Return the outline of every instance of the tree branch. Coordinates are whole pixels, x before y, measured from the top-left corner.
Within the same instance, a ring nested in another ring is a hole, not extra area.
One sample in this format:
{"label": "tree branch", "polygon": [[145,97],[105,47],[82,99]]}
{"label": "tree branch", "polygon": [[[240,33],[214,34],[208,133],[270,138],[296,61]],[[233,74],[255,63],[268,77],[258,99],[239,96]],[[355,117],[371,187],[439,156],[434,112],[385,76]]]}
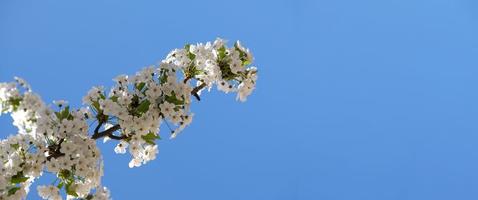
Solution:
{"label": "tree branch", "polygon": [[[99,121],[96,127],[95,127],[93,135],[92,134],[91,139],[95,139],[94,140],[105,137],[108,137],[115,140],[122,140],[127,138],[129,136],[123,135],[119,136],[115,135],[113,135],[114,132],[121,129],[120,125],[118,124],[115,125],[106,130],[99,132],[99,130],[104,123],[103,119]],[[50,154],[47,158],[48,161],[52,158],[57,158],[62,156],[66,154],[60,152],[61,145],[64,140],[65,139],[60,139],[58,144],[56,145],[51,146],[49,150]],[[200,84],[202,85],[197,86],[191,91],[191,95],[192,95],[199,101],[200,101],[200,97],[198,93],[202,88],[207,87],[205,83]],[[185,79],[185,83],[189,80]]]}
{"label": "tree branch", "polygon": [[193,77],[187,76],[183,81],[184,84],[188,83],[186,82],[188,81]]}
{"label": "tree branch", "polygon": [[59,140],[58,144],[52,145],[48,147],[49,149],[49,154],[47,158],[46,158],[49,162],[51,159],[52,158],[57,158],[61,156],[66,155],[64,153],[60,152],[61,145],[64,141],[64,138],[63,138]]}
{"label": "tree branch", "polygon": [[199,102],[200,100],[200,96],[198,94],[199,91],[205,87],[207,86],[205,85],[207,84],[203,83],[202,84],[192,89],[194,90],[191,91],[191,95],[193,95]]}
{"label": "tree branch", "polygon": [[[119,124],[115,125],[112,127],[104,131],[100,132],[98,132],[100,127],[104,123],[100,122],[95,129],[95,131],[91,138],[91,139],[95,139],[95,140],[106,136],[112,139],[119,140],[125,139],[128,137],[125,135],[117,136],[112,133],[121,128]],[[50,161],[52,157],[53,158],[57,158],[66,155],[60,151],[61,147],[61,145],[64,141],[64,138],[63,138],[59,140],[58,144],[53,145],[49,146],[49,155],[47,156],[47,160]]]}
{"label": "tree branch", "polygon": [[94,135],[93,136],[98,134],[100,128],[103,124],[103,122],[101,121],[99,121],[94,131]]}
{"label": "tree branch", "polygon": [[94,140],[107,136],[111,138],[111,139],[122,140],[120,139],[125,139],[127,136],[124,135],[120,136],[113,135],[113,133],[121,128],[119,124],[117,124],[110,128],[104,131],[100,132],[98,132],[98,130],[102,123],[98,123],[100,124],[95,128],[95,131],[91,138],[92,139],[96,139]]}

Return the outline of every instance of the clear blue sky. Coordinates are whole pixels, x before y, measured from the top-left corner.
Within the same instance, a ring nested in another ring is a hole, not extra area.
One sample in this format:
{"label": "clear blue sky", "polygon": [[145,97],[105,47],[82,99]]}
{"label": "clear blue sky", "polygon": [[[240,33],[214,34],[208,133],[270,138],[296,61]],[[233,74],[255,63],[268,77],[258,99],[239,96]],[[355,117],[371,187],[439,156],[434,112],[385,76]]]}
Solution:
{"label": "clear blue sky", "polygon": [[[0,81],[11,81],[15,75],[27,79],[44,100],[67,99],[73,106],[79,106],[83,95],[94,85],[112,86],[112,77],[123,73],[132,74],[142,67],[160,61],[171,49],[181,47],[187,42],[206,42],[220,36],[232,41],[238,39],[253,51],[260,74],[257,89],[246,103],[235,102],[235,96],[214,92],[204,95],[204,101],[194,104],[195,120],[176,140],[161,140],[159,159],[140,168],[128,169],[129,155],[114,155],[112,142],[101,147],[106,159],[104,184],[110,188],[114,199],[216,199],[247,200],[256,199],[287,200],[293,199],[350,200],[421,200],[478,199],[478,2],[473,0],[354,0],[202,1],[87,1],[71,2],[42,0],[26,2],[9,0],[0,2]],[[8,116],[1,116],[0,123],[2,138],[15,131]],[[28,198],[37,199],[35,190]]]}

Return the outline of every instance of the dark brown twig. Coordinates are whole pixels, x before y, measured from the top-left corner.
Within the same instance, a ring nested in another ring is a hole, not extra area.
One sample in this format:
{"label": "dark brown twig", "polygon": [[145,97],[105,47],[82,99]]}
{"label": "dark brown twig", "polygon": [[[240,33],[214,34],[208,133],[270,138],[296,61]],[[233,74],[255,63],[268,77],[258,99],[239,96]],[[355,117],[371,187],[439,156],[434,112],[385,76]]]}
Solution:
{"label": "dark brown twig", "polygon": [[120,140],[123,139],[128,138],[124,135],[120,136],[113,135],[113,133],[121,128],[119,124],[117,124],[112,127],[104,131],[100,132],[98,132],[98,125],[96,129],[95,128],[95,132],[92,136],[91,139],[95,139],[95,140],[106,136],[112,139]]}
{"label": "dark brown twig", "polygon": [[198,94],[199,91],[205,87],[207,86],[205,85],[207,84],[203,83],[202,84],[192,89],[194,90],[191,91],[191,95],[193,95],[199,102],[200,100],[200,96]]}
{"label": "dark brown twig", "polygon": [[62,153],[61,151],[60,153],[61,145],[64,141],[64,138],[63,138],[59,140],[58,144],[52,145],[48,147],[49,149],[49,153],[50,153],[47,158],[48,162],[49,160],[50,162],[51,158],[57,158],[66,154]]}

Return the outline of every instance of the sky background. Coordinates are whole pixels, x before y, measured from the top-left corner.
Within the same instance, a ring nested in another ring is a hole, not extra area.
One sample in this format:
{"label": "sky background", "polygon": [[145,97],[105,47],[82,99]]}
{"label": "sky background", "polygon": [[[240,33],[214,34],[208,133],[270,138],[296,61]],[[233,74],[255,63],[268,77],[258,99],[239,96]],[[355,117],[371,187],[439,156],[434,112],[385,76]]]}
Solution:
{"label": "sky background", "polygon": [[[46,102],[61,99],[68,100],[73,107],[81,107],[81,99],[93,85],[111,86],[116,75],[133,73],[164,58],[170,50],[182,47],[185,43],[208,42],[220,36],[231,41],[240,40],[253,51],[259,74],[257,89],[246,103],[237,102],[234,95],[228,95],[215,91],[203,94],[203,101],[194,103],[192,110],[196,113],[193,123],[176,140],[159,140],[160,153],[158,159],[139,168],[128,169],[130,154],[116,155],[113,150],[115,142],[100,145],[105,158],[105,175],[102,182],[111,190],[113,199],[214,199],[247,200],[256,199],[287,200],[293,199],[348,200],[421,200],[478,199],[478,3],[474,0],[355,0],[199,1],[80,1],[76,2],[54,1],[0,1],[0,82],[12,81],[14,76],[24,77]],[[4,138],[16,131],[7,115],[0,118],[0,137]],[[37,199],[36,184],[27,198]],[[53,180],[49,176],[41,178],[39,183],[49,183]]]}

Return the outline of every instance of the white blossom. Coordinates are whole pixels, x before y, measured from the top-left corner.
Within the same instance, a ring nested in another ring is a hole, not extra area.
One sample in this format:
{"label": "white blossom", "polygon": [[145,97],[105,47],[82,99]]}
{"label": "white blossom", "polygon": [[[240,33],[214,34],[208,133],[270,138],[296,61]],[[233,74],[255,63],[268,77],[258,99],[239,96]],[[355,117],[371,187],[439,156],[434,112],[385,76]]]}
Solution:
{"label": "white blossom", "polygon": [[62,199],[60,195],[59,190],[57,187],[53,186],[48,186],[40,185],[42,186],[38,186],[37,188],[39,196],[43,198],[43,199],[50,200],[60,200]]}
{"label": "white blossom", "polygon": [[36,187],[41,198],[51,200],[62,199],[60,190],[67,192],[67,199],[77,198],[103,200],[110,199],[110,191],[101,185],[101,179],[103,175],[103,161],[95,140],[103,138],[104,142],[117,139],[119,142],[114,149],[115,153],[124,154],[128,152],[131,156],[129,167],[138,167],[156,159],[159,151],[157,142],[163,129],[170,131],[170,138],[174,138],[192,123],[194,114],[190,110],[192,101],[199,100],[203,89],[211,90],[215,84],[219,90],[226,93],[237,92],[237,99],[244,102],[255,88],[257,77],[257,68],[249,66],[253,60],[251,52],[237,41],[232,47],[226,47],[226,41],[219,38],[213,42],[190,44],[180,49],[174,49],[156,66],[147,66],[133,75],[120,75],[112,79],[117,83],[106,92],[104,86],[96,86],[89,90],[82,100],[85,106],[78,109],[71,108],[65,100],[52,101],[56,105],[54,109],[46,105],[37,94],[33,93],[29,84],[23,79],[15,77],[15,82],[0,83],[0,114],[9,113],[13,119],[13,125],[18,128],[18,133],[0,141],[0,199],[25,199],[31,184],[45,172],[56,174],[57,179],[53,185],[44,185]]}
{"label": "white blossom", "polygon": [[115,153],[119,154],[123,154],[126,153],[126,148],[127,148],[129,144],[127,142],[123,141],[121,141],[115,148],[115,150],[114,148]]}

